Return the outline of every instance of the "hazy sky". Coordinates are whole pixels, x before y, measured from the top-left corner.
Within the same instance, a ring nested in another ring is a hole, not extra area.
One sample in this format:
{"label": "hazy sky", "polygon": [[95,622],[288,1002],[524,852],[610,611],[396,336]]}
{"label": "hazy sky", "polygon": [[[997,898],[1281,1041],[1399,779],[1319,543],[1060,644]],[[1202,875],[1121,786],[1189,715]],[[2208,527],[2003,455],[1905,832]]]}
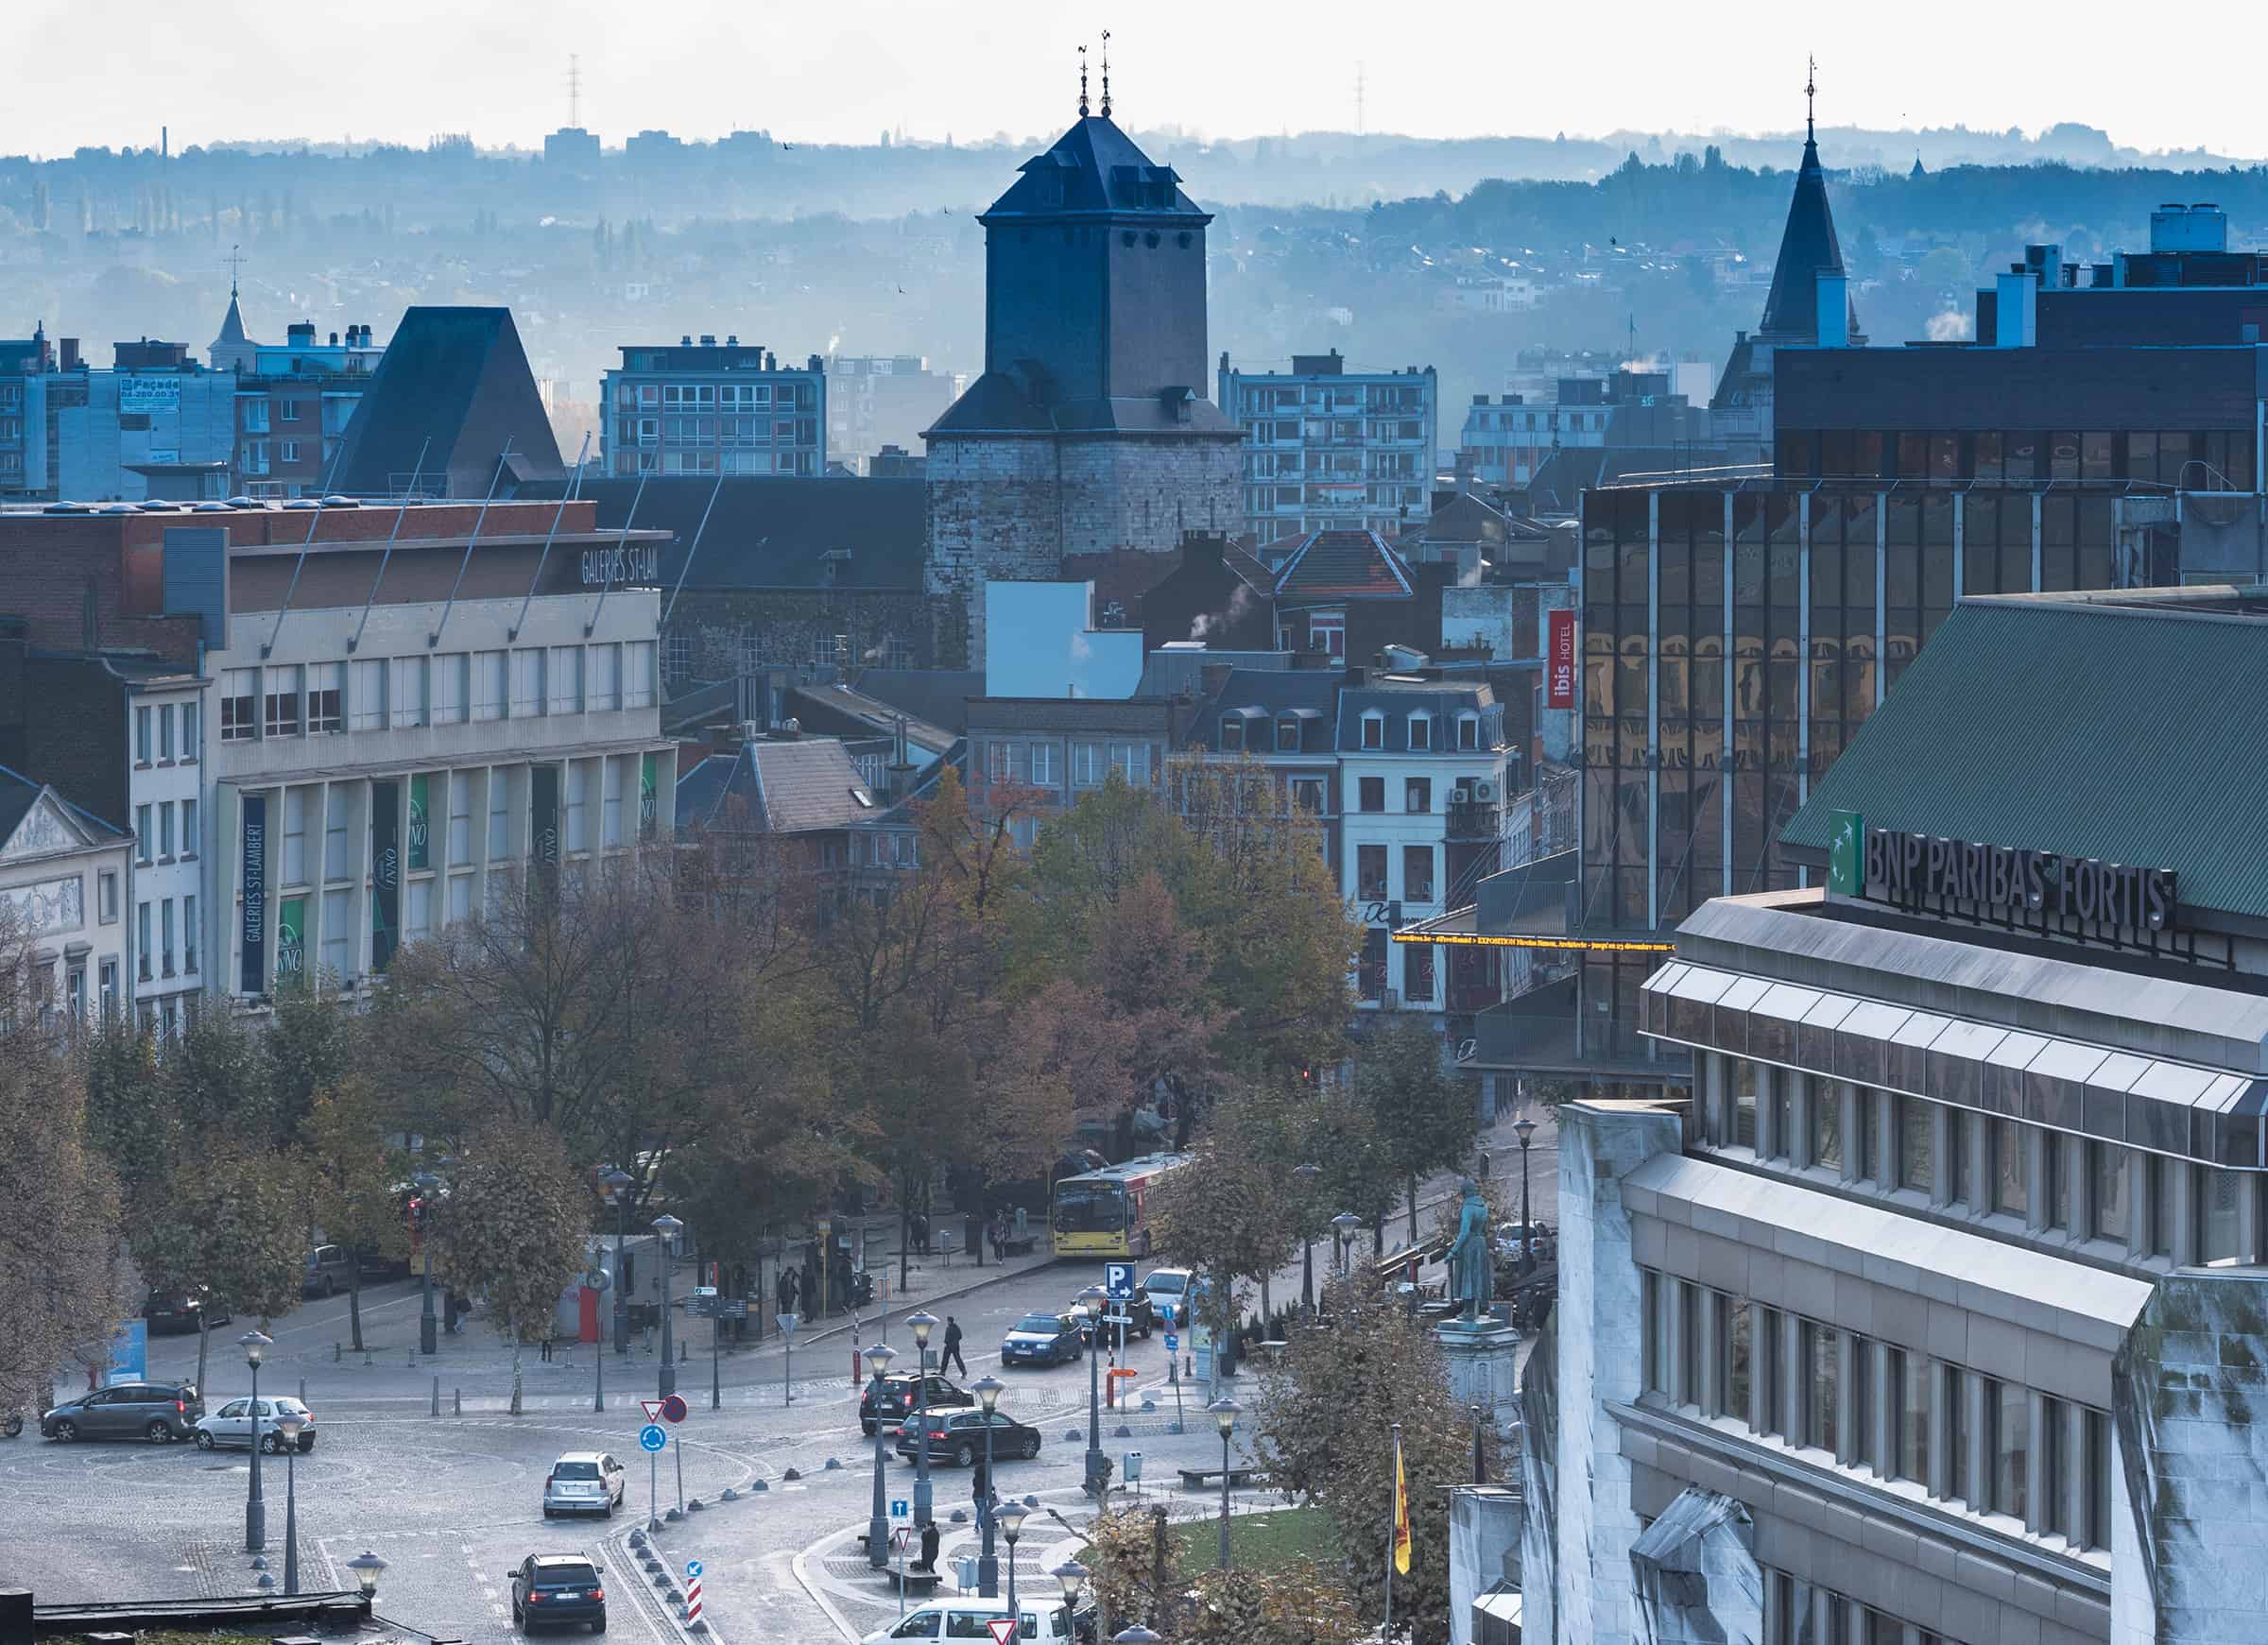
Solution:
{"label": "hazy sky", "polygon": [[1111,26],[1114,89],[1122,123],[1181,126],[1212,137],[1355,126],[1358,62],[1366,84],[1366,128],[1427,135],[1597,133],[1619,129],[1783,130],[1801,121],[1805,52],[1819,55],[1822,120],[1882,127],[1964,123],[1991,129],[2083,120],[2133,146],[2268,153],[2250,53],[2196,50],[2199,40],[2257,38],[2259,11],[2239,0],[2206,0],[2184,10],[2181,30],[2123,30],[2111,50],[2094,9],[1839,7],[1725,3],[1379,5],[1376,0],[1165,0],[1111,8],[1022,0],[10,0],[9,35],[19,63],[0,95],[0,152],[59,154],[80,145],[154,144],[163,122],[177,147],[225,138],[423,139],[461,129],[484,146],[528,145],[566,120],[568,54],[580,54],[583,122],[610,142],[649,126],[697,138],[759,126],[786,140],[872,142],[887,127],[919,139],[1054,132],[1075,111],[1076,46]]}

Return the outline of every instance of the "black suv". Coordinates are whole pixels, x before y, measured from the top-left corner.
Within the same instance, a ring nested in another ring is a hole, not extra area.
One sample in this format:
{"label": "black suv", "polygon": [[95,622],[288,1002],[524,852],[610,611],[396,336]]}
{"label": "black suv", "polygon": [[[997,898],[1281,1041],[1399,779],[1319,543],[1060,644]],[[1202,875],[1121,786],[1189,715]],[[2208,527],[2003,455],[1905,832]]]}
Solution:
{"label": "black suv", "polygon": [[195,1438],[195,1424],[206,1414],[203,1399],[194,1384],[131,1381],[98,1389],[66,1401],[43,1414],[40,1422],[42,1436],[68,1443],[82,1438],[132,1437],[162,1445]]}
{"label": "black suv", "polygon": [[507,1574],[510,1584],[513,1621],[531,1634],[538,1626],[588,1624],[593,1633],[606,1632],[605,1592],[600,1581],[601,1568],[581,1555],[530,1555]]}
{"label": "black suv", "polygon": [[1148,1340],[1159,1324],[1155,1304],[1147,1293],[1138,1292],[1126,1301],[1107,1303],[1098,1325],[1089,1319],[1082,1305],[1074,1305],[1084,1339],[1092,1343],[1097,1328],[1105,1331],[1104,1340],[1108,1345],[1116,1343],[1119,1328],[1112,1321],[1114,1315],[1123,1314],[1126,1320],[1125,1335]]}
{"label": "black suv", "polygon": [[[910,1415],[917,1408],[916,1389],[919,1379],[915,1373],[895,1373],[883,1378],[878,1391],[875,1379],[869,1378],[860,1402],[861,1431],[870,1437],[885,1421],[894,1426]],[[975,1397],[942,1377],[931,1375],[922,1403],[930,1410],[971,1407],[977,1403]]]}

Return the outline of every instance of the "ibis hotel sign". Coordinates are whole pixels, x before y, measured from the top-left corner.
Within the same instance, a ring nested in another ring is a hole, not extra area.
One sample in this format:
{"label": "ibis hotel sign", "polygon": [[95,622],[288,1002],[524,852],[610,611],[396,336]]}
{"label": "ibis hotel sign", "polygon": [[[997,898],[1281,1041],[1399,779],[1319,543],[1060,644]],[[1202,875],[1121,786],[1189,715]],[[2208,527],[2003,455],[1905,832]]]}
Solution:
{"label": "ibis hotel sign", "polygon": [[1830,889],[1839,894],[1907,908],[1929,908],[2016,923],[2056,923],[2140,932],[2166,931],[2175,924],[2178,879],[2174,869],[2135,866],[2070,854],[1972,842],[1886,829],[1869,829],[1856,813],[1835,813],[1830,848]]}

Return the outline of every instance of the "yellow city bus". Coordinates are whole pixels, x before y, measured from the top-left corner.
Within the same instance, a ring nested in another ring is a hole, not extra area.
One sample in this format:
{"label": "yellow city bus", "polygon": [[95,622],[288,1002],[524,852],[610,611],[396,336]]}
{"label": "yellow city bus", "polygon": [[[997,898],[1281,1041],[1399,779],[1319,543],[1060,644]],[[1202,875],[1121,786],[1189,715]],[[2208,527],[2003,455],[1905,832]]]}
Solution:
{"label": "yellow city bus", "polygon": [[1146,1258],[1151,1252],[1148,1208],[1149,1191],[1166,1174],[1188,1163],[1191,1156],[1160,1153],[1058,1180],[1055,1186],[1051,1223],[1054,1253],[1058,1257]]}

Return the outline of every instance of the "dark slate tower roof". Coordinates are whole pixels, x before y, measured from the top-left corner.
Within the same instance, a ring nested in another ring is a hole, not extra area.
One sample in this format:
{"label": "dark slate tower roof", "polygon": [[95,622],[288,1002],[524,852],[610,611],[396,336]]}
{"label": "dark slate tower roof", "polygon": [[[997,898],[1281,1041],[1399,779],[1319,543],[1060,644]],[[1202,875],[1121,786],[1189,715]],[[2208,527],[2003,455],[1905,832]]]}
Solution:
{"label": "dark slate tower roof", "polygon": [[496,488],[498,496],[511,495],[521,481],[558,478],[564,472],[557,443],[508,308],[417,305],[406,310],[347,427],[335,485],[341,493],[384,495],[395,491],[421,470],[421,489],[432,489],[444,475],[450,496],[487,495],[501,457],[507,472]]}
{"label": "dark slate tower roof", "polygon": [[1187,218],[1202,224],[1211,220],[1178,186],[1180,180],[1172,167],[1154,164],[1108,115],[1081,115],[1050,149],[1022,164],[1020,179],[979,217],[980,222],[1027,223],[1082,217],[1131,215],[1153,219]]}
{"label": "dark slate tower roof", "polygon": [[232,286],[231,300],[218,335],[214,346],[243,345],[249,342],[243,324],[236,292]]}
{"label": "dark slate tower roof", "polygon": [[[1843,272],[1844,265],[1829,202],[1815,139],[1808,133],[1759,334],[1766,341],[1796,340],[1814,341],[1818,338],[1816,276],[1823,271]],[[1849,313],[1849,330],[1854,339],[1860,333],[1854,305]]]}

